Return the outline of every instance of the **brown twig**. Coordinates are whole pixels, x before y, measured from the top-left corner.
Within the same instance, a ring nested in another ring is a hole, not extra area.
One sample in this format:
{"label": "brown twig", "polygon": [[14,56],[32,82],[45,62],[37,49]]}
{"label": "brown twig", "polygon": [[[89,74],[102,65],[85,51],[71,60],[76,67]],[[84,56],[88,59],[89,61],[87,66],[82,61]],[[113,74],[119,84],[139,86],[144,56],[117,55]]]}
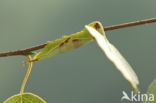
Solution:
{"label": "brown twig", "polygon": [[[106,27],[104,27],[104,30],[107,31],[117,29],[128,27],[133,26],[135,26],[148,23],[152,23],[156,22],[156,18],[150,18],[152,19],[148,19],[132,22],[122,24],[114,25]],[[40,44],[40,45],[29,48],[25,48],[27,49],[13,51],[5,52],[0,53],[0,57],[14,56],[17,55],[26,55],[31,52],[37,50],[41,49],[42,48],[46,45],[46,43],[44,44]]]}
{"label": "brown twig", "polygon": [[140,25],[148,23],[152,23],[156,22],[156,18],[150,18],[152,19],[147,19],[133,22],[126,23],[122,24],[114,25],[106,27],[104,27],[104,29],[105,31],[117,29],[123,28],[127,27]]}

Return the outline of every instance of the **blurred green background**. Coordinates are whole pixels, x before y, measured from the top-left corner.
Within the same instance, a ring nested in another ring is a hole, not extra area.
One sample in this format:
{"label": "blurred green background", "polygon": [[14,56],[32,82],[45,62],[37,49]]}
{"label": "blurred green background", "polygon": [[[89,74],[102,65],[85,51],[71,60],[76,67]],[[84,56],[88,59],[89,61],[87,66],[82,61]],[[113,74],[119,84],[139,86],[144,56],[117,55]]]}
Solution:
{"label": "blurred green background", "polygon": [[[79,31],[83,29],[85,25],[93,21],[97,20],[102,22],[104,26],[106,26],[139,20],[156,17],[156,0],[61,0],[0,0],[0,52],[21,49],[44,43],[47,41],[59,38],[63,35],[68,35]],[[67,53],[61,54],[46,60],[34,63],[33,68],[25,89],[25,92],[31,92],[40,96],[49,103],[102,103],[106,102],[115,103],[121,103],[122,92],[123,90],[129,93],[132,89],[129,84],[118,71],[114,66],[106,57],[102,51],[98,48],[97,44],[93,42],[78,49]],[[156,46],[155,48],[156,40],[156,23],[152,24],[149,24],[110,31],[106,32],[108,38],[120,51],[131,64],[138,75],[140,82],[139,87],[144,94],[148,86],[156,76]],[[26,60],[26,58],[22,56],[16,56],[12,57],[8,57],[0,58],[0,103],[12,95],[19,93],[20,87],[26,72],[27,68],[22,66],[22,61]]]}

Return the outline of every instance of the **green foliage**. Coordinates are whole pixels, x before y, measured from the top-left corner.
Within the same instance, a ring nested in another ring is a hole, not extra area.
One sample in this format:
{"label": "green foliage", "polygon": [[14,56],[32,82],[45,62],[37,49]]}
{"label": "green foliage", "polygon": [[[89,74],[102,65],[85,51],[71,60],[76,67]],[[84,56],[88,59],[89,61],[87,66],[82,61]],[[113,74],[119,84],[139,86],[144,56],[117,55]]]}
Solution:
{"label": "green foliage", "polygon": [[[154,94],[152,95],[156,96],[156,79],[154,80],[153,81],[149,86],[147,91],[147,95]],[[154,101],[145,101],[142,103],[156,103],[156,98],[154,96]]]}
{"label": "green foliage", "polygon": [[34,94],[30,93],[23,93],[22,95],[20,94],[15,95],[9,98],[5,101],[3,102],[6,103],[46,103],[42,98]]}

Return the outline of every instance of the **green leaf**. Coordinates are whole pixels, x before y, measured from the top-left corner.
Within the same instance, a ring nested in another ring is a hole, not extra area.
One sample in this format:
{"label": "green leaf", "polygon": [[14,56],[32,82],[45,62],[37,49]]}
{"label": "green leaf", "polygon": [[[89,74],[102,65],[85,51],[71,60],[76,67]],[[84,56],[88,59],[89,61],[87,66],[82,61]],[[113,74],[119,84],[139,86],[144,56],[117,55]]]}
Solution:
{"label": "green leaf", "polygon": [[[156,79],[155,80],[153,80],[153,82],[149,85],[148,90],[147,90],[147,94],[150,98],[149,98],[150,100],[146,101],[144,97],[144,102],[143,103],[156,103],[156,98],[154,97],[152,95],[156,96]],[[154,100],[152,100],[154,98]],[[153,98],[152,97],[153,97]]]}
{"label": "green leaf", "polygon": [[23,93],[22,95],[20,94],[14,95],[9,98],[5,101],[2,103],[46,103],[42,98],[34,94],[30,93]]}

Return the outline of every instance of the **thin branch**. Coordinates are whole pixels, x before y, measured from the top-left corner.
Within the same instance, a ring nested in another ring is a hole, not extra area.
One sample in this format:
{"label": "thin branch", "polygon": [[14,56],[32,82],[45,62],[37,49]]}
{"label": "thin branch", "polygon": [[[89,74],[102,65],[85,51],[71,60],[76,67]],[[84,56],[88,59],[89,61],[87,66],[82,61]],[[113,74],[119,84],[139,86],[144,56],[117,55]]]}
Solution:
{"label": "thin branch", "polygon": [[[114,25],[106,27],[104,27],[104,30],[107,31],[117,29],[123,28],[127,27],[140,25],[148,23],[152,23],[156,22],[156,18],[150,18],[152,19],[148,19],[132,22],[122,24]],[[41,49],[42,48],[47,44],[45,42],[44,44],[40,44],[40,45],[29,48],[28,48],[21,50],[12,51],[4,52],[0,53],[0,57],[14,56],[17,55],[26,55],[31,52],[37,50]]]}
{"label": "thin branch", "polygon": [[105,31],[117,29],[123,28],[127,27],[140,25],[149,23],[153,23],[156,22],[156,18],[150,18],[152,19],[147,19],[133,22],[130,22],[122,24],[114,25],[106,27],[104,27],[104,29]]}
{"label": "thin branch", "polygon": [[12,51],[4,52],[0,53],[0,57],[12,56],[21,55],[26,55],[31,52],[37,50],[41,49],[42,48],[46,45],[46,43],[44,44],[40,44],[40,45],[29,48],[28,48],[21,50]]}

